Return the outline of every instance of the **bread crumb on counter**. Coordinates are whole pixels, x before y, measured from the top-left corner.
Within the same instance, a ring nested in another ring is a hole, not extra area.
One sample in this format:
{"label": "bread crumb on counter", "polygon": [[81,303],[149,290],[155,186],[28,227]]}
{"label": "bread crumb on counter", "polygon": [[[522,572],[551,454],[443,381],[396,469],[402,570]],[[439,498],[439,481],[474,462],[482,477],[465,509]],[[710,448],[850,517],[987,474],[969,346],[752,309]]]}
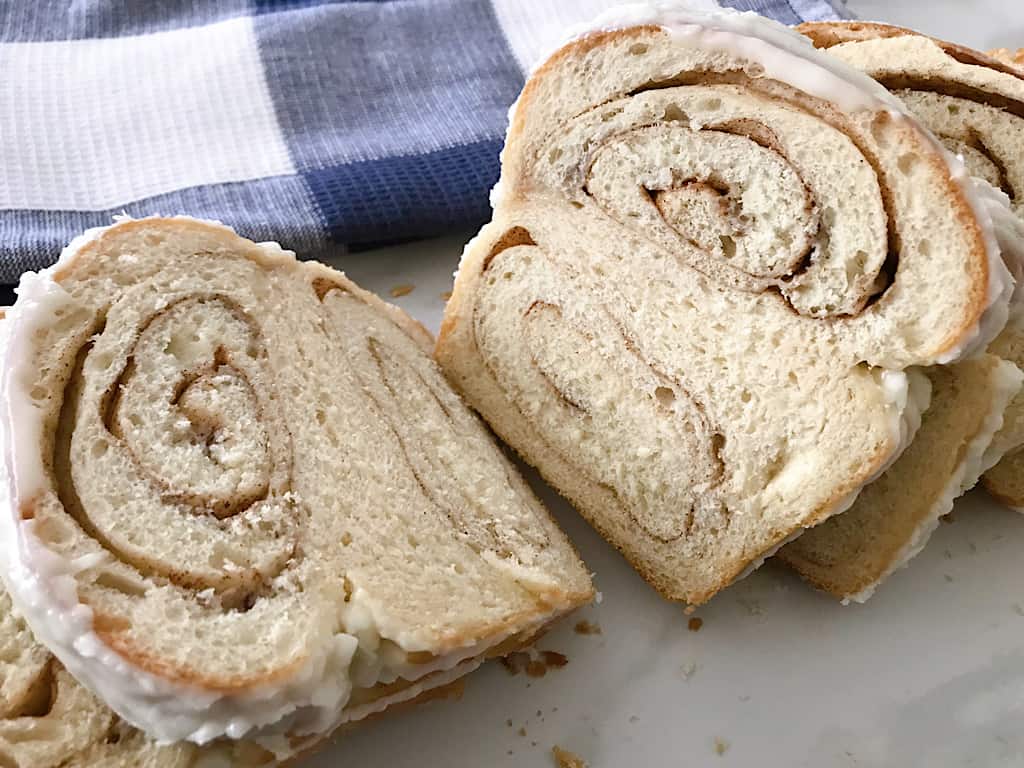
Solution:
{"label": "bread crumb on counter", "polygon": [[544,677],[550,669],[556,669],[566,666],[569,662],[568,657],[561,653],[554,651],[539,651],[533,649],[529,651],[518,651],[501,658],[501,662],[510,675],[517,675],[524,670],[529,677],[537,678]]}
{"label": "bread crumb on counter", "polygon": [[575,634],[586,635],[602,635],[602,629],[600,625],[586,620],[581,620],[575,624],[574,628]]}
{"label": "bread crumb on counter", "polygon": [[588,768],[588,763],[580,757],[574,753],[556,745],[552,749],[552,753],[555,763],[558,768]]}
{"label": "bread crumb on counter", "polygon": [[389,293],[392,298],[397,298],[405,296],[413,292],[415,288],[415,286],[411,284],[402,284],[394,286],[390,289]]}

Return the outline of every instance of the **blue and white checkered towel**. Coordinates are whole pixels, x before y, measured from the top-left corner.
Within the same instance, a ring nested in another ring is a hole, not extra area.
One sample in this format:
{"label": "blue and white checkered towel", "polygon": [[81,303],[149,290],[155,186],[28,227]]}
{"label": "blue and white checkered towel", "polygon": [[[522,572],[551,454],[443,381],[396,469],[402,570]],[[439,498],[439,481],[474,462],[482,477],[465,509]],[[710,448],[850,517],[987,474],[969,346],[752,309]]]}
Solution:
{"label": "blue and white checkered towel", "polygon": [[[185,213],[224,221],[251,238],[277,240],[303,254],[314,255],[337,245],[357,246],[435,234],[485,220],[509,107],[535,59],[552,47],[568,25],[594,16],[617,0],[411,0],[330,2],[323,0],[36,0],[0,4],[0,283],[13,283],[22,271],[51,264],[64,243],[84,229],[109,222],[112,214]],[[787,23],[842,16],[840,0],[725,0],[724,5],[757,11]]]}

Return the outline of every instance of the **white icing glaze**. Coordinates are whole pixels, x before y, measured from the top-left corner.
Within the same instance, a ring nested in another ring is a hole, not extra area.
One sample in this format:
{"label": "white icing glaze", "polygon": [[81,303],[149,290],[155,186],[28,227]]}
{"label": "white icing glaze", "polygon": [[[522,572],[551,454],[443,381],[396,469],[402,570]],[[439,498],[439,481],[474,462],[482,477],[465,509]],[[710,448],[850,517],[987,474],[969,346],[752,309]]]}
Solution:
{"label": "white icing glaze", "polygon": [[[412,698],[429,687],[445,684],[478,665],[482,654],[517,632],[530,632],[534,627],[521,627],[442,655],[422,664],[410,664],[402,651],[403,631],[390,623],[364,592],[357,590],[344,610],[342,623],[349,632],[339,632],[287,680],[230,695],[170,681],[137,668],[107,646],[93,630],[93,611],[79,601],[75,574],[95,563],[64,559],[46,547],[34,533],[35,520],[21,520],[20,506],[47,485],[41,453],[42,429],[41,411],[31,400],[33,346],[37,330],[52,322],[55,313],[73,308],[73,298],[53,279],[56,272],[71,262],[80,250],[112,227],[93,228],[70,243],[54,266],[37,274],[26,272],[18,289],[18,301],[0,324],[0,413],[0,449],[0,558],[3,562],[3,577],[16,608],[23,614],[37,636],[78,680],[100,697],[123,718],[162,742],[186,740],[202,744],[222,736],[252,740],[275,752],[279,760],[289,757],[292,748],[284,735],[326,735],[339,725],[383,709],[388,703]],[[403,678],[414,682],[434,673],[433,677],[375,702],[348,710],[344,709],[355,685],[366,688]],[[268,261],[293,259],[294,255],[272,242],[259,245]],[[382,638],[390,638],[389,652],[378,654]],[[352,680],[351,671],[362,671],[359,681]]]}
{"label": "white icing glaze", "polygon": [[572,30],[570,39],[576,39],[592,32],[620,29],[638,26],[657,26],[666,30],[680,43],[705,50],[718,50],[758,64],[763,68],[764,76],[786,83],[810,95],[837,104],[844,111],[888,109],[900,116],[906,116],[906,110],[899,101],[875,81],[851,67],[815,49],[808,39],[780,23],[750,11],[739,12],[728,9],[710,10],[697,9],[678,2],[625,4],[608,10],[583,27]]}
{"label": "white icing glaze", "polygon": [[979,224],[988,254],[988,279],[986,307],[974,329],[935,361],[941,365],[980,354],[1002,330],[1008,319],[1009,303],[1015,292],[1015,275],[1019,277],[1021,266],[1024,262],[1024,225],[1009,207],[1009,197],[982,179],[969,177],[962,162],[943,149],[952,170],[952,176],[961,186]]}
{"label": "white icing glaze", "polygon": [[931,381],[919,370],[911,368],[904,371],[896,371],[880,369],[873,372],[882,387],[883,400],[890,419],[890,430],[896,441],[896,448],[886,461],[857,489],[843,497],[835,504],[829,516],[843,513],[854,504],[861,490],[882,476],[899,458],[913,440],[921,424],[922,415],[930,405],[931,393]]}
{"label": "white icing glaze", "polygon": [[729,583],[732,584],[744,579],[763,565],[765,561],[776,554],[781,548],[795,540],[803,533],[805,529],[800,528],[776,544],[764,551],[756,558],[748,563],[746,567]]}
{"label": "white icing glaze", "polygon": [[981,199],[992,220],[993,232],[1002,252],[1003,260],[1016,285],[1010,305],[1020,305],[1024,304],[1024,245],[1024,219],[1014,213],[1010,206],[1010,201],[1007,195],[984,180],[975,178]]}
{"label": "white icing glaze", "polygon": [[912,368],[901,372],[882,370],[877,374],[881,384],[886,407],[890,415],[892,433],[897,438],[897,447],[889,459],[867,480],[866,485],[877,479],[895,463],[903,452],[909,446],[921,425],[922,416],[931,403],[931,382],[924,373],[917,369]]}
{"label": "white icing glaze", "polygon": [[[483,662],[480,658],[474,658],[463,662],[449,669],[437,673],[428,679],[422,680],[390,695],[346,709],[337,725],[361,720],[371,715],[382,712],[392,705],[412,700],[427,691],[447,685],[472,672]],[[231,768],[232,763],[225,751],[214,747],[199,754],[193,768]],[[291,749],[282,742],[273,744],[279,754]]]}
{"label": "white icing glaze", "polygon": [[1000,361],[995,374],[997,381],[989,412],[977,434],[969,441],[962,461],[950,478],[943,492],[933,507],[879,578],[859,592],[844,597],[842,601],[844,605],[854,602],[863,603],[871,597],[881,582],[903,567],[922,550],[939,524],[940,518],[951,511],[956,499],[976,484],[982,474],[993,466],[1002,458],[1003,452],[990,450],[993,438],[1002,427],[1006,408],[1024,383],[1024,373],[1009,361]]}

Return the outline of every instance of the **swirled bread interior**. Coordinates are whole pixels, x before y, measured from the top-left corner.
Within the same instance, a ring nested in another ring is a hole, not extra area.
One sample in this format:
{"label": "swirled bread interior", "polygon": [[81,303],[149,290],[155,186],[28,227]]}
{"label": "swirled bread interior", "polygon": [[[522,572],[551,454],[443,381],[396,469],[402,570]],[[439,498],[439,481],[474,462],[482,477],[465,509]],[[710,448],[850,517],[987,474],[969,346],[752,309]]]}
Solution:
{"label": "swirled bread interior", "polygon": [[841,67],[848,89],[831,101],[770,77],[754,57],[655,25],[587,34],[558,51],[529,80],[513,115],[493,219],[465,250],[435,353],[452,380],[499,434],[545,475],[667,597],[699,604],[798,532],[838,511],[902,449],[900,418],[908,397],[902,369],[952,357],[975,330],[986,306],[990,262],[973,212],[934,141],[915,123],[872,101],[873,83]]}
{"label": "swirled bread interior", "polygon": [[[380,685],[396,689],[445,663],[445,654],[472,659],[506,639],[528,635],[557,615],[591,598],[590,579],[575,552],[484,427],[453,392],[429,356],[430,337],[418,324],[323,265],[300,263],[275,245],[250,243],[224,227],[185,219],[123,221],[74,250],[51,277],[68,298],[58,311],[35,321],[28,391],[42,427],[43,445],[25,444],[15,422],[5,450],[18,461],[42,465],[43,483],[30,497],[19,488],[21,531],[67,563],[83,564],[73,574],[78,601],[93,612],[92,629],[104,646],[133,668],[213,696],[219,706],[254,689],[284,697],[280,713],[318,706],[332,718],[343,704],[373,699]],[[80,655],[77,645],[62,652],[112,705],[122,706],[101,658]],[[179,727],[156,709],[123,713],[148,728]],[[27,555],[21,566],[45,574],[49,559]],[[185,697],[169,697],[160,704],[187,715]],[[20,330],[16,308],[11,317],[12,335]]]}
{"label": "swirled bread interior", "polygon": [[[799,29],[819,47],[827,49],[830,54],[864,71],[894,92],[949,150],[961,156],[971,174],[981,177],[1006,194],[1016,215],[1024,217],[1024,71],[1008,50],[996,58],[968,48],[928,37],[904,28],[864,22],[823,22],[800,25]],[[1024,452],[1013,450],[984,476],[983,483],[995,497],[1014,507],[1024,507],[1024,483],[1019,479],[1024,468]],[[1019,365],[1024,365],[1024,344],[1021,337],[1021,324],[1018,317],[992,345],[992,351]],[[1015,449],[1024,441],[1024,394],[1011,403],[1001,438],[1007,449]]]}

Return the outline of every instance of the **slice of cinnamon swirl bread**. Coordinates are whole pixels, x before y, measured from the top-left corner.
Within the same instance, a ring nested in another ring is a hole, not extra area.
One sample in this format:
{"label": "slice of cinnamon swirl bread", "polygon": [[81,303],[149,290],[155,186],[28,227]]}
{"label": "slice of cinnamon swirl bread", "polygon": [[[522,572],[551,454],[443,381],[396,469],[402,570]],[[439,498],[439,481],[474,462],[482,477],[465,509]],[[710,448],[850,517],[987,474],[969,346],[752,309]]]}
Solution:
{"label": "slice of cinnamon swirl bread", "polygon": [[32,630],[72,674],[126,719],[161,740],[249,737],[282,758],[303,749],[342,722],[356,720],[467,674],[485,658],[517,647],[557,617],[592,598],[591,579],[569,543],[479,421],[452,390],[429,355],[431,338],[416,322],[322,265],[300,262],[274,244],[255,244],[216,224],[179,218],[121,221],[73,242],[53,269],[24,277],[6,321],[0,399],[7,418],[2,428],[4,581]]}
{"label": "slice of cinnamon swirl bread", "polygon": [[849,506],[860,490],[898,457],[927,398],[928,384],[908,369],[956,360],[983,348],[1005,323],[1012,282],[999,254],[989,214],[963,169],[890,94],[862,73],[813,48],[795,32],[753,15],[628,7],[556,52],[531,76],[512,115],[492,222],[466,247],[435,353],[451,379],[500,435],[543,473],[666,597],[700,604],[795,535]]}

